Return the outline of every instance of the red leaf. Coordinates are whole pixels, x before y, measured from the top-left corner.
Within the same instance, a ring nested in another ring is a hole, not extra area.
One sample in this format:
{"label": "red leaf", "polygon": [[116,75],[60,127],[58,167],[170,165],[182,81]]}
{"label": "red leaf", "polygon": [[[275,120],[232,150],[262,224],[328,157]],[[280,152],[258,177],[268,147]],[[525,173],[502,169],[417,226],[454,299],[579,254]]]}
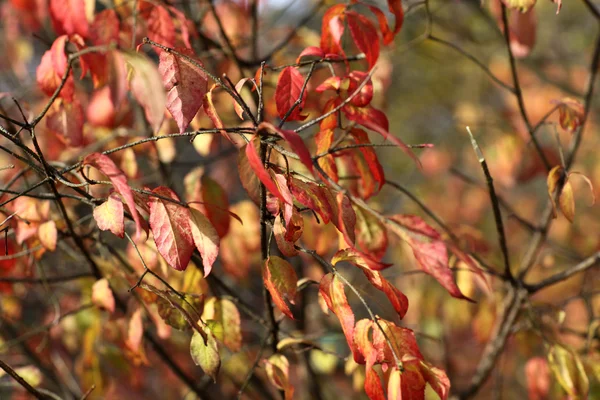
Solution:
{"label": "red leaf", "polygon": [[[380,361],[381,354],[379,349],[375,347],[370,338],[370,331],[378,329],[372,320],[366,319],[362,319],[356,323],[354,337],[354,341],[358,349],[365,359],[365,367],[366,373],[364,385],[365,391],[370,400],[385,400],[386,398],[381,384],[381,380],[377,371],[373,369],[374,364]],[[373,334],[374,340],[377,335]]]}
{"label": "red leaf", "polygon": [[[68,40],[68,36],[64,35],[56,39],[49,50],[45,52],[36,71],[36,79],[39,87],[47,95],[51,96],[60,85],[63,75],[67,69],[68,61],[65,51],[65,47]],[[60,97],[70,100],[74,92],[74,85],[72,73],[70,73],[68,78],[60,93]]]}
{"label": "red leaf", "polygon": [[355,240],[355,236],[356,214],[348,197],[339,191],[334,202],[332,202],[332,208],[334,216],[332,220],[334,224],[343,235],[349,246],[354,246]]}
{"label": "red leaf", "polygon": [[562,128],[573,134],[582,124],[585,113],[584,107],[578,100],[566,97],[558,101],[551,102],[558,105],[559,115],[559,121]]}
{"label": "red leaf", "polygon": [[304,57],[312,57],[323,58],[325,57],[325,53],[320,47],[314,46],[310,46],[306,48],[305,48],[296,59],[296,63],[300,62],[303,56]]}
{"label": "red leaf", "polygon": [[292,178],[291,182],[290,189],[294,197],[298,202],[316,212],[319,214],[325,224],[327,224],[333,217],[332,203],[328,200],[334,196],[326,193],[330,190],[325,187],[319,185],[312,182],[307,182]]}
{"label": "red leaf", "polygon": [[[147,17],[148,29],[148,37],[155,42],[156,42],[168,47],[175,47],[175,26],[172,18],[166,8],[157,5],[153,7]],[[161,54],[163,51],[158,48],[154,49]]]}
{"label": "red leaf", "polygon": [[219,237],[223,237],[228,233],[232,214],[229,211],[229,201],[226,193],[219,183],[214,180],[204,173],[199,181],[198,193],[193,196],[193,200],[200,202],[190,206],[201,211],[207,217],[218,233]]}
{"label": "red leaf", "polygon": [[206,216],[196,209],[190,208],[190,220],[191,232],[194,243],[202,258],[204,270],[204,277],[208,276],[217,257],[218,256],[220,240],[219,235]]}
{"label": "red leaf", "polygon": [[307,93],[305,90],[302,94],[302,89],[304,82],[304,78],[297,68],[291,67],[286,67],[279,75],[275,92],[275,98],[278,114],[281,119],[290,111],[299,98],[300,102],[294,109],[287,118],[287,121],[303,120],[307,117],[301,115],[302,110],[306,99]]}
{"label": "red leaf", "polygon": [[124,217],[123,210],[124,212],[123,204],[119,198],[115,194],[111,194],[106,201],[99,206],[95,207],[93,212],[93,216],[97,224],[99,229],[104,231],[109,230],[118,237],[123,238],[124,236]]}
{"label": "red leaf", "polygon": [[379,38],[375,28],[369,19],[364,16],[353,11],[346,11],[346,17],[351,35],[358,49],[364,53],[370,69],[374,66],[378,59],[379,55]]}
{"label": "red leaf", "polygon": [[[249,164],[256,174],[260,180],[270,192],[278,198],[285,203],[290,202],[282,195],[277,186],[273,181],[264,166],[256,150],[255,146],[250,143],[245,146],[245,153],[247,157]],[[259,140],[257,135],[253,140]]]}
{"label": "red leaf", "polygon": [[363,364],[365,360],[355,344],[354,340],[355,318],[352,310],[347,300],[342,282],[337,276],[332,273],[328,273],[320,280],[319,292],[330,310],[337,316],[340,321],[343,331],[349,346],[353,354],[354,359],[358,364]]}
{"label": "red leaf", "polygon": [[90,165],[96,168],[109,178],[115,189],[122,197],[129,208],[129,210],[136,225],[136,240],[139,239],[142,228],[142,224],[141,219],[136,208],[134,197],[129,186],[125,175],[108,156],[98,153],[92,153],[84,158],[83,165]]}
{"label": "red leaf", "polygon": [[323,16],[322,21],[322,29],[320,46],[324,53],[344,54],[340,44],[344,29],[344,12],[347,6],[344,4],[337,4],[328,9]]}
{"label": "red leaf", "polygon": [[[213,85],[209,91],[205,95],[203,102],[202,101],[203,108],[206,114],[214,124],[215,128],[219,129],[223,129],[224,127],[223,123],[218,114],[214,105],[213,98],[213,91],[217,85]],[[225,131],[221,131],[221,134],[231,141],[231,140]]]}
{"label": "red leaf", "polygon": [[281,252],[284,256],[289,257],[295,256],[299,253],[294,245],[294,241],[286,239],[287,233],[288,232],[284,226],[281,218],[276,218],[273,229],[273,233],[278,247]]}
{"label": "red leaf", "polygon": [[[403,24],[404,17],[404,13],[401,0],[388,0],[388,8],[391,13],[394,14],[396,20],[394,29],[393,33],[394,37],[400,30]],[[384,39],[384,43],[388,44]]]}
{"label": "red leaf", "polygon": [[[373,148],[369,147],[361,147],[360,150],[367,164],[371,176],[378,184],[378,186],[374,192],[365,197],[365,199],[374,194],[378,193],[381,189],[385,182],[385,178],[383,169]],[[370,141],[366,132],[360,129],[352,129],[350,133],[354,138],[357,144],[370,144]]]}
{"label": "red leaf", "polygon": [[65,139],[68,144],[73,147],[79,147],[83,145],[83,130],[84,120],[83,109],[78,100],[74,99],[68,102],[61,99],[54,103],[46,118],[46,125],[51,131]]}
{"label": "red leaf", "polygon": [[164,118],[164,110],[167,102],[165,91],[162,82],[161,75],[155,65],[144,55],[137,53],[121,53],[133,70],[130,82],[130,87],[134,96],[143,108],[146,116],[154,132],[158,131]]}
{"label": "red leaf", "polygon": [[388,132],[389,127],[389,123],[384,113],[372,107],[366,107],[358,108],[346,105],[343,109],[348,119],[354,121],[359,124],[382,135],[385,139],[390,141],[399,147],[421,167],[421,163],[409,147],[400,140]]}
{"label": "red leaf", "polygon": [[372,260],[368,260],[367,256],[353,249],[344,249],[337,252],[332,259],[332,264],[335,265],[341,261],[348,261],[361,269],[371,284],[376,288],[384,293],[400,317],[403,319],[407,311],[409,303],[407,297],[384,278],[380,272],[372,269],[372,265],[377,263]]}
{"label": "red leaf", "polygon": [[291,147],[296,153],[299,157],[303,164],[312,172],[313,170],[312,158],[307,148],[302,139],[298,134],[293,131],[280,129],[271,124],[267,122],[264,122],[259,125],[258,130],[264,129],[269,130],[275,132],[289,143]]}
{"label": "red leaf", "polygon": [[107,45],[112,42],[119,43],[120,23],[117,13],[112,9],[107,9],[96,14],[93,22],[90,28],[90,32],[89,36],[90,42],[94,45]]}
{"label": "red leaf", "polygon": [[88,36],[89,28],[89,24],[87,19],[84,0],[50,0],[50,14],[52,25],[56,33],[59,35],[68,34],[66,35],[78,34],[85,38]]}
{"label": "red leaf", "polygon": [[[204,97],[207,92],[208,78],[205,72],[188,60],[182,57],[181,58],[170,52],[162,52],[160,55],[159,70],[167,93],[167,101],[166,106],[178,125],[180,132],[183,133],[202,105]],[[177,51],[193,59],[197,64],[202,65],[202,62],[196,59],[192,51],[184,48],[176,48]]]}
{"label": "red leaf", "polygon": [[[149,201],[150,211],[149,223],[157,248],[160,253],[170,266],[179,271],[186,269],[194,250],[194,240],[190,223],[191,215],[189,209],[178,204],[153,196],[151,196]],[[151,193],[175,200],[179,202],[177,195],[170,189],[166,187],[160,186],[153,190]]]}
{"label": "red leaf", "polygon": [[294,319],[293,315],[285,300],[286,299],[293,304],[295,303],[296,288],[298,279],[295,271],[291,264],[282,258],[275,256],[270,256],[265,262],[263,266],[263,279],[265,286],[271,295],[276,306],[289,318]]}
{"label": "red leaf", "polygon": [[535,357],[530,359],[529,359],[525,365],[525,374],[527,385],[529,400],[542,400],[547,398],[551,387],[551,380],[550,369],[547,360],[541,357]]}
{"label": "red leaf", "polygon": [[401,238],[409,244],[418,263],[423,271],[432,276],[454,297],[473,301],[464,296],[456,284],[451,270],[448,264],[448,257],[447,248],[439,233],[419,217],[410,215],[395,215],[390,218],[390,228]]}
{"label": "red leaf", "polygon": [[[373,96],[373,83],[371,79],[366,72],[360,71],[353,71],[347,76],[348,84],[347,93],[350,94],[354,93],[362,83],[364,81],[368,79],[367,83],[362,87],[358,94],[351,99],[351,104],[357,107],[365,107],[371,103]],[[382,124],[386,124],[383,121]]]}

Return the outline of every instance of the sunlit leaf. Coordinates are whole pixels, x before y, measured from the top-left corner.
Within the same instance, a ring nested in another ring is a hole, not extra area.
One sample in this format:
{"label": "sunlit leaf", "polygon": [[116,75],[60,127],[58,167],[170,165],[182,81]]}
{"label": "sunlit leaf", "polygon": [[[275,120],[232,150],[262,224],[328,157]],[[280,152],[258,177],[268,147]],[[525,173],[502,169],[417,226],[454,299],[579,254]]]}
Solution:
{"label": "sunlit leaf", "polygon": [[286,300],[293,304],[295,303],[295,298],[298,278],[292,265],[282,258],[275,256],[270,256],[265,262],[262,269],[263,281],[277,307],[289,318],[294,319],[292,312],[286,302]]}
{"label": "sunlit leaf", "polygon": [[215,381],[219,371],[221,363],[217,340],[211,331],[207,327],[202,327],[203,331],[207,335],[207,339],[206,343],[200,332],[194,331],[190,345],[190,351],[192,359],[196,365],[200,366],[204,372],[208,375]]}
{"label": "sunlit leaf", "polygon": [[115,311],[115,301],[112,290],[110,288],[109,283],[107,279],[103,278],[95,282],[92,287],[92,294],[91,299],[93,304],[100,308],[102,308],[112,313]]}
{"label": "sunlit leaf", "polygon": [[302,87],[304,83],[304,78],[297,68],[291,67],[286,67],[280,74],[277,83],[275,93],[275,100],[279,117],[283,119],[286,114],[291,110],[297,100],[299,100],[299,103],[289,115],[286,120],[288,121],[303,120],[307,117],[301,114],[306,100],[307,93],[305,90],[302,94]]}

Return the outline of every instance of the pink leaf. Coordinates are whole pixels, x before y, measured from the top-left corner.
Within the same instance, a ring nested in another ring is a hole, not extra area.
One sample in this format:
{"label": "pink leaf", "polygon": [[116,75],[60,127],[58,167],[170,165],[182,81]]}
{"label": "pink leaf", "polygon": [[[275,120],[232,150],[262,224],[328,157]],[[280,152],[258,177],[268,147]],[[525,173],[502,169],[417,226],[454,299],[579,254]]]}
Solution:
{"label": "pink leaf", "polygon": [[204,270],[204,277],[208,276],[212,269],[212,266],[218,256],[220,239],[217,232],[206,216],[199,211],[191,208],[190,210],[191,216],[190,222],[192,235],[194,243],[202,258]]}
{"label": "pink leaf", "polygon": [[133,194],[131,189],[127,183],[127,180],[125,175],[115,164],[109,157],[100,153],[92,153],[83,159],[83,165],[90,165],[96,168],[109,178],[115,189],[122,197],[127,205],[136,225],[136,240],[140,239],[140,233],[142,229],[142,222],[137,210]]}
{"label": "pink leaf", "polygon": [[84,0],[50,0],[50,14],[52,25],[57,34],[61,35],[65,34],[69,35],[74,34],[78,34],[85,38],[88,36],[89,28],[89,24],[87,19]]}
{"label": "pink leaf", "polygon": [[364,16],[353,11],[347,11],[346,16],[348,23],[349,30],[354,41],[359,50],[365,54],[370,69],[374,66],[378,59],[379,55],[379,38],[375,28],[369,19]]}
{"label": "pink leaf", "polygon": [[99,229],[104,231],[109,230],[118,237],[123,238],[124,236],[124,210],[123,205],[120,199],[118,199],[116,195],[111,194],[107,200],[102,204],[94,209],[93,215]]}
{"label": "pink leaf", "polygon": [[194,250],[194,240],[190,223],[191,214],[188,208],[174,202],[162,199],[165,198],[172,199],[179,202],[177,195],[170,189],[161,185],[151,192],[162,197],[151,196],[149,201],[150,211],[150,216],[149,221],[156,245],[159,252],[171,267],[181,272],[186,269]]}
{"label": "pink leaf", "polygon": [[[208,78],[205,72],[191,61],[170,52],[162,52],[160,55],[159,70],[167,93],[167,100],[166,107],[173,116],[178,126],[181,133],[183,133],[202,105],[204,97],[207,92]],[[178,48],[177,51],[193,59],[198,65],[202,66],[202,62],[196,59],[192,51],[184,48]]]}

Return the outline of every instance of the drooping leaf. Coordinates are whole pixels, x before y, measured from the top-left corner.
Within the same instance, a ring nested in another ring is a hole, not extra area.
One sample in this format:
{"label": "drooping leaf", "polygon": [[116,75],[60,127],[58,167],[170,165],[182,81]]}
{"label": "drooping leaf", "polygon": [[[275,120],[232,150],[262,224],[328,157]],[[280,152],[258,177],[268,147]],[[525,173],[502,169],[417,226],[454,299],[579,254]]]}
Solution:
{"label": "drooping leaf", "polygon": [[337,217],[337,214],[333,214],[335,205],[330,200],[333,196],[326,187],[319,185],[315,183],[292,178],[290,189],[295,199],[301,204],[318,213],[325,224],[329,223],[329,221]]}
{"label": "drooping leaf", "polygon": [[78,34],[85,38],[87,38],[89,30],[89,25],[86,14],[85,4],[85,0],[50,0],[50,18],[55,32],[59,35],[68,34],[66,35]]}
{"label": "drooping leaf", "polygon": [[115,189],[122,197],[129,208],[129,210],[136,225],[136,240],[139,240],[142,229],[142,223],[141,218],[136,208],[136,205],[132,191],[127,182],[126,176],[115,164],[109,157],[100,153],[92,153],[83,159],[83,165],[90,165],[96,168],[109,178]]}
{"label": "drooping leaf", "polygon": [[295,299],[298,278],[292,265],[282,258],[275,256],[271,256],[264,262],[262,271],[263,277],[263,281],[277,307],[289,318],[294,319],[293,315],[285,300],[293,304],[295,303]]}
{"label": "drooping leaf", "polygon": [[[176,34],[173,19],[166,8],[161,5],[153,5],[149,13],[142,13],[147,19],[148,37],[155,42],[156,42],[168,47],[175,47],[175,38]],[[157,52],[162,53],[162,49],[156,49]]]}
{"label": "drooping leaf", "polygon": [[123,205],[119,198],[112,193],[105,202],[94,208],[93,215],[99,229],[104,231],[109,230],[118,237],[123,238],[124,236],[124,216],[123,212],[124,210]]}
{"label": "drooping leaf", "polygon": [[577,353],[560,345],[556,344],[550,348],[548,355],[548,360],[550,368],[558,382],[571,399],[587,399],[589,391],[589,381],[580,359]]}
{"label": "drooping leaf", "polygon": [[203,104],[204,97],[207,93],[208,87],[208,75],[198,66],[203,66],[202,62],[196,58],[191,50],[184,48],[176,48],[177,51],[193,60],[194,62],[169,52],[162,52],[160,56],[159,69],[165,89],[167,93],[167,101],[166,106],[169,111],[175,120],[181,133],[185,131],[189,124]]}
{"label": "drooping leaf", "polygon": [[41,243],[47,250],[52,251],[56,250],[57,240],[57,233],[58,235],[56,224],[52,219],[43,223],[39,225],[38,230],[38,237]]}
{"label": "drooping leaf", "polygon": [[332,273],[328,273],[321,279],[319,287],[319,293],[325,302],[328,308],[336,315],[339,320],[347,342],[353,354],[354,359],[358,364],[363,364],[365,360],[363,356],[358,350],[354,341],[355,317],[346,297],[343,283],[338,276]]}
{"label": "drooping leaf", "polygon": [[[178,330],[185,331],[191,329],[190,323],[186,319],[183,313],[184,312],[193,317],[196,318],[200,317],[204,306],[204,295],[195,295],[185,294],[183,299],[171,292],[164,292],[164,297],[158,297],[156,301],[158,314],[166,324]],[[171,304],[172,303],[177,303],[181,308],[181,310]]]}
{"label": "drooping leaf", "polygon": [[158,251],[172,268],[181,271],[186,269],[194,250],[194,240],[190,223],[191,214],[188,208],[171,201],[165,200],[162,198],[172,199],[179,202],[179,198],[172,190],[166,187],[160,186],[151,192],[162,197],[151,196],[149,202],[150,212],[149,223]]}
{"label": "drooping leaf", "polygon": [[358,49],[365,54],[366,59],[368,63],[369,69],[373,68],[379,57],[380,48],[379,47],[379,38],[376,30],[370,20],[363,15],[353,11],[346,11],[345,15],[351,35]]}
{"label": "drooping leaf", "polygon": [[189,210],[191,215],[190,222],[191,232],[194,243],[199,252],[202,257],[205,277],[209,275],[212,269],[212,266],[218,256],[220,239],[217,232],[206,216],[196,209],[190,208]]}
{"label": "drooping leaf", "polygon": [[306,116],[301,115],[307,95],[306,91],[302,92],[302,88],[304,83],[304,78],[297,68],[293,67],[286,67],[279,75],[275,92],[275,100],[278,114],[281,119],[291,110],[295,103],[299,100],[299,103],[289,115],[286,120],[289,121],[304,120]]}
{"label": "drooping leaf", "polygon": [[[279,190],[277,186],[265,168],[256,150],[256,147],[251,143],[245,146],[245,153],[249,164],[252,169],[256,174],[259,179],[269,192],[270,192],[282,201],[282,202],[286,203],[290,202],[282,194]],[[257,135],[252,141],[256,141],[260,140]]]}
{"label": "drooping leaf", "polygon": [[[216,87],[216,84],[212,84],[214,85],[206,93],[204,99],[202,103],[204,111],[211,120],[216,128],[220,129],[224,128],[223,123],[216,110],[213,99],[213,91]],[[230,140],[231,140],[225,131],[221,131],[222,134]]]}
{"label": "drooping leaf", "polygon": [[356,214],[348,197],[341,192],[338,192],[335,199],[331,201],[333,216],[332,221],[334,224],[343,235],[348,245],[354,246],[355,240]]}
{"label": "drooping leaf", "polygon": [[344,54],[341,45],[341,38],[344,32],[344,12],[347,6],[344,4],[338,4],[329,8],[324,14],[322,20],[322,29],[320,46],[324,53]]}
{"label": "drooping leaf", "polygon": [[[65,47],[68,40],[68,36],[64,35],[56,38],[50,49],[44,53],[36,71],[36,79],[39,87],[46,95],[51,96],[61,84],[61,80],[67,69],[68,61],[65,51]],[[74,84],[73,75],[71,71],[60,93],[60,97],[68,100],[72,99],[74,91]]]}
{"label": "drooping leaf", "polygon": [[584,107],[578,100],[566,97],[560,100],[551,102],[558,106],[559,114],[559,122],[562,128],[573,134],[582,124],[585,113]]}
{"label": "drooping leaf", "polygon": [[293,131],[280,129],[271,124],[267,122],[262,122],[258,128],[259,130],[264,129],[277,133],[281,137],[286,140],[294,151],[299,157],[302,163],[307,167],[309,171],[313,171],[312,159],[310,153],[307,148],[302,139],[298,134]]}
{"label": "drooping leaf", "polygon": [[571,184],[569,180],[567,179],[562,188],[559,198],[559,206],[564,216],[572,223],[574,219],[575,213],[575,203],[573,189]]}
{"label": "drooping leaf", "polygon": [[92,287],[92,292],[91,299],[93,304],[98,307],[106,310],[113,314],[115,307],[115,301],[112,290],[110,288],[108,280],[105,278],[95,281]]}
{"label": "drooping leaf", "polygon": [[403,142],[388,131],[389,127],[389,123],[384,113],[370,106],[364,107],[355,107],[350,105],[346,105],[343,110],[347,118],[365,127],[378,133],[391,142],[399,147],[420,167],[421,165],[418,159],[411,149]]}
{"label": "drooping leaf", "polygon": [[364,210],[362,207],[356,206],[354,209],[357,217],[356,230],[356,240],[359,248],[373,257],[375,259],[380,261],[386,252],[388,244],[388,237],[385,225],[378,220],[370,213]]}
{"label": "drooping leaf", "polygon": [[368,257],[353,249],[344,249],[338,251],[334,256],[331,263],[334,265],[341,261],[346,261],[351,263],[360,268],[373,286],[384,293],[398,314],[403,319],[408,309],[409,302],[407,297],[382,276],[380,272],[371,268],[374,263],[373,261],[369,262]]}
{"label": "drooping leaf", "polygon": [[206,302],[202,315],[202,319],[206,321],[211,321],[220,326],[220,329],[212,330],[216,338],[224,344],[227,348],[233,352],[240,351],[242,344],[241,317],[237,307],[231,300],[224,298],[220,299],[213,297]]}
{"label": "drooping leaf", "polygon": [[379,375],[373,367],[375,364],[381,362],[381,358],[382,354],[380,349],[375,346],[371,337],[376,338],[377,336],[374,332],[371,336],[372,331],[378,329],[372,320],[368,319],[361,319],[356,324],[354,336],[354,342],[358,351],[361,353],[365,361],[365,367],[366,373],[364,385],[365,392],[371,400],[386,400]]}
{"label": "drooping leaf", "polygon": [[403,240],[409,244],[418,263],[422,270],[433,277],[454,297],[469,300],[466,296],[464,296],[456,284],[448,263],[448,255],[447,248],[439,233],[418,216],[406,215],[396,215],[389,218],[389,228]]}
{"label": "drooping leaf", "polygon": [[215,381],[219,371],[221,363],[217,340],[211,331],[206,327],[202,327],[203,330],[207,337],[206,343],[200,332],[194,331],[190,345],[190,351],[192,359],[196,365],[200,366],[204,372],[208,375]]}
{"label": "drooping leaf", "polygon": [[277,388],[284,391],[284,396],[285,400],[293,400],[294,388],[291,384],[289,377],[289,362],[285,356],[281,354],[274,354],[265,361],[265,367],[269,381]]}
{"label": "drooping leaf", "polygon": [[130,88],[135,98],[144,110],[146,118],[150,124],[154,132],[158,131],[164,119],[164,112],[167,102],[165,90],[162,82],[161,75],[156,67],[147,56],[137,53],[121,52],[124,58],[131,68]]}
{"label": "drooping leaf", "polygon": [[199,210],[207,217],[218,233],[219,237],[224,237],[228,232],[230,227],[231,217],[236,215],[229,212],[229,202],[227,194],[219,183],[206,174],[202,174],[198,182],[190,199],[194,201],[190,206]]}

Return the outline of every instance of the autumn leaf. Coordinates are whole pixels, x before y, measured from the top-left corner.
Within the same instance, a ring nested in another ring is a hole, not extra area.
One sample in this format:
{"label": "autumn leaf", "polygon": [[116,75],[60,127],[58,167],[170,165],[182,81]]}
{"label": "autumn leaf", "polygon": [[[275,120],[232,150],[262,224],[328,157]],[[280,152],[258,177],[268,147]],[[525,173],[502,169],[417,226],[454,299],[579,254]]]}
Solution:
{"label": "autumn leaf", "polygon": [[221,298],[219,299],[214,297],[205,302],[202,318],[205,321],[211,321],[221,327],[213,332],[216,338],[224,344],[227,348],[233,352],[237,352],[241,350],[242,342],[241,317],[236,304],[229,299]]}
{"label": "autumn leaf", "polygon": [[[68,36],[64,35],[56,38],[50,49],[44,53],[36,71],[36,79],[39,87],[46,95],[51,96],[59,88],[63,76],[67,70],[68,62],[67,56],[65,52],[65,47],[68,41]],[[74,91],[74,84],[73,75],[71,71],[60,93],[60,97],[68,100],[72,99]]]}
{"label": "autumn leaf", "polygon": [[449,292],[451,296],[461,299],[471,300],[464,296],[456,284],[448,263],[448,255],[447,248],[439,233],[418,216],[406,215],[396,215],[389,218],[389,222],[388,227],[402,239],[409,244],[419,265],[424,272],[432,276]]}
{"label": "autumn leaf", "polygon": [[584,106],[577,100],[568,97],[560,100],[555,100],[551,102],[557,105],[559,113],[559,122],[562,128],[573,134],[582,124],[585,114]]}
{"label": "autumn leaf", "polygon": [[114,313],[115,309],[115,300],[107,279],[103,278],[95,282],[92,287],[92,292],[91,299],[93,304],[98,307],[106,310],[110,312],[110,313]]}
{"label": "autumn leaf", "polygon": [[[158,251],[172,268],[181,271],[186,269],[193,253],[194,249],[194,239],[190,222],[191,216],[189,208],[176,203],[180,201],[176,194],[171,189],[161,186],[153,190],[152,193],[158,196],[151,196],[149,202],[150,212],[149,223]],[[175,202],[168,200],[173,199]]]}
{"label": "autumn leaf", "polygon": [[322,20],[322,29],[320,46],[324,53],[344,54],[341,45],[341,38],[344,32],[344,12],[347,6],[344,4],[338,4],[329,8],[324,14]]}
{"label": "autumn leaf", "polygon": [[[171,16],[166,8],[161,5],[155,5],[147,15],[147,21],[148,37],[155,42],[156,42],[168,47],[175,47],[175,38],[176,34],[175,29],[175,25]],[[161,54],[164,52],[160,49],[156,50]],[[147,13],[142,13],[143,15]]]}
{"label": "autumn leaf", "polygon": [[290,383],[289,374],[289,362],[285,356],[281,354],[274,354],[264,361],[265,367],[269,381],[277,388],[284,391],[284,396],[285,400],[293,400],[294,388]]}
{"label": "autumn leaf", "polygon": [[249,165],[255,173],[258,178],[266,188],[270,192],[285,203],[289,203],[291,201],[283,196],[279,189],[265,168],[256,150],[256,146],[252,142],[261,140],[258,136],[255,136],[250,143],[245,146],[245,154]]}
{"label": "autumn leaf", "polygon": [[202,327],[203,330],[207,337],[206,343],[200,332],[194,331],[190,345],[190,351],[192,359],[196,365],[200,366],[204,372],[212,378],[216,383],[216,378],[220,369],[221,361],[219,353],[218,344],[216,339],[212,332],[206,327]]}
{"label": "autumn leaf", "polygon": [[118,237],[123,238],[124,236],[124,222],[123,205],[120,199],[112,193],[105,202],[94,208],[93,215],[99,229],[104,231],[109,230]]}
{"label": "autumn leaf", "polygon": [[208,276],[212,270],[212,266],[218,255],[220,239],[217,232],[206,216],[196,209],[190,208],[189,210],[191,215],[190,222],[191,232],[194,243],[202,258],[204,269],[204,277]]}
{"label": "autumn leaf", "polygon": [[516,9],[522,12],[525,12],[535,5],[535,4],[537,0],[501,0],[507,7],[512,9]]}
{"label": "autumn leaf", "polygon": [[177,48],[174,50],[190,58],[182,57],[171,52],[161,52],[159,66],[159,70],[167,95],[166,107],[176,121],[181,133],[185,132],[189,124],[203,104],[203,100],[208,90],[208,77],[201,67],[203,66],[202,62],[196,58],[191,50],[184,48]]}
{"label": "autumn leaf", "polygon": [[343,283],[337,275],[332,273],[328,273],[321,279],[319,287],[319,293],[329,309],[336,315],[340,322],[347,342],[353,354],[354,360],[361,365],[365,361],[363,356],[358,350],[354,341],[355,319],[354,314],[348,302],[345,292]]}
{"label": "autumn leaf", "polygon": [[115,189],[122,197],[128,207],[136,226],[136,240],[139,240],[142,229],[142,223],[141,218],[136,208],[136,205],[132,191],[127,182],[126,176],[115,164],[109,157],[100,153],[92,153],[84,158],[83,165],[90,165],[96,168],[109,178]]}
{"label": "autumn leaf", "polygon": [[113,42],[119,42],[120,22],[117,14],[114,9],[105,9],[95,15],[94,20],[91,25],[89,35],[90,42],[96,45],[108,45]]}
{"label": "autumn leaf", "polygon": [[528,394],[530,400],[542,400],[548,397],[551,385],[550,370],[547,359],[540,357],[534,357],[529,359],[525,365],[525,372]]}
{"label": "autumn leaf", "polygon": [[85,0],[50,0],[50,18],[55,32],[59,35],[68,34],[66,35],[78,34],[85,38],[87,38],[89,30],[89,24],[86,13],[85,4]]}
{"label": "autumn leaf", "polygon": [[144,110],[146,118],[150,124],[154,132],[158,131],[164,119],[164,112],[167,102],[166,94],[162,82],[161,75],[156,67],[147,56],[138,53],[122,52],[122,56],[129,65],[131,70],[130,86],[132,93]]}
{"label": "autumn leaf", "polygon": [[64,141],[73,147],[80,147],[84,145],[83,131],[84,123],[84,113],[80,102],[76,99],[68,101],[59,98],[53,105],[46,118],[46,125],[48,129],[64,139]]}
{"label": "autumn leaf", "polygon": [[369,69],[373,68],[379,57],[379,38],[375,28],[369,19],[364,16],[353,11],[346,11],[345,15],[348,25],[349,30],[354,41],[359,50],[364,53],[368,63]]}
{"label": "autumn leaf", "polygon": [[287,117],[286,121],[304,120],[306,116],[301,115],[306,99],[307,93],[305,90],[302,94],[302,89],[304,82],[304,78],[297,68],[293,67],[286,67],[279,75],[275,92],[275,100],[278,113],[280,119],[283,119],[292,108],[298,99],[300,102]]}
{"label": "autumn leaf", "polygon": [[277,307],[289,318],[294,319],[292,312],[286,302],[286,300],[293,304],[295,303],[296,287],[298,279],[295,271],[291,264],[282,258],[275,256],[271,256],[264,262],[262,270],[263,281]]}
{"label": "autumn leaf", "polygon": [[312,172],[313,168],[312,159],[310,153],[307,148],[302,139],[296,132],[289,130],[280,129],[271,124],[267,122],[264,122],[259,125],[258,130],[264,129],[268,131],[274,132],[287,141],[299,157],[302,163],[306,166],[308,170]]}
{"label": "autumn leaf", "polygon": [[38,228],[38,237],[41,243],[47,250],[51,251],[55,251],[57,243],[57,238],[58,234],[56,224],[53,220],[42,223]]}
{"label": "autumn leaf", "polygon": [[360,268],[373,286],[384,293],[401,319],[402,317],[403,319],[408,309],[409,302],[407,297],[382,276],[380,272],[371,268],[375,263],[373,261],[369,262],[368,257],[353,249],[342,249],[335,254],[331,262],[333,266],[342,261],[347,261]]}

